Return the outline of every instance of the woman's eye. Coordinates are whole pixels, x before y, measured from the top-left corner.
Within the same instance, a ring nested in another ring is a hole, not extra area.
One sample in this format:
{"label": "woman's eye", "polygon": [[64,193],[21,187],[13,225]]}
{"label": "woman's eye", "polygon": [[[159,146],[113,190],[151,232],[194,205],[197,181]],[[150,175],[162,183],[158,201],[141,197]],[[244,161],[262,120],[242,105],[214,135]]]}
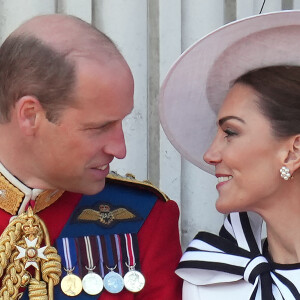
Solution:
{"label": "woman's eye", "polygon": [[225,135],[226,133],[225,138],[226,138],[230,137],[238,135],[236,134],[238,133],[232,130],[233,129],[226,128],[224,131]]}

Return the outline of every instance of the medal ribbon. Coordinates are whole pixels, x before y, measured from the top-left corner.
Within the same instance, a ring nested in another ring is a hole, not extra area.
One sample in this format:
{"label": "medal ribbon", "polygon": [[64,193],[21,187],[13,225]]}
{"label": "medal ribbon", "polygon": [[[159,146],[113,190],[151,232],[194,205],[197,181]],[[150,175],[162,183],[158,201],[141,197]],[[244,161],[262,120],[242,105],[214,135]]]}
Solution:
{"label": "medal ribbon", "polygon": [[145,284],[145,279],[143,275],[139,271],[139,264],[137,267],[137,263],[139,259],[139,254],[137,246],[137,239],[136,235],[128,234],[128,233],[123,235],[125,243],[124,242],[125,247],[124,248],[126,254],[125,265],[127,270],[128,270],[124,277],[124,281],[126,289],[132,292],[138,292],[142,290]]}
{"label": "medal ribbon", "polygon": [[118,267],[120,275],[122,276],[124,275],[124,271],[122,263],[123,259],[122,253],[121,240],[119,235],[118,234],[114,234],[115,243],[117,252],[118,262]]}
{"label": "medal ribbon", "polygon": [[136,263],[135,262],[135,257],[133,249],[133,243],[131,234],[124,234],[126,245],[126,255],[127,253],[128,262],[127,262],[130,267],[135,267]]}
{"label": "medal ribbon", "polygon": [[[79,273],[77,262],[76,245],[75,240],[71,238],[63,238],[59,240],[57,244],[58,250],[62,257],[62,264],[66,269],[67,270],[73,271],[71,272],[78,275]],[[75,268],[74,269],[74,270],[71,269]]]}
{"label": "medal ribbon", "polygon": [[99,252],[99,256],[100,260],[99,262],[100,272],[101,277],[104,278],[105,272],[104,267],[104,263],[102,246],[100,236],[96,236],[97,242],[97,248]]}
{"label": "medal ribbon", "polygon": [[93,255],[92,255],[90,239],[88,236],[85,236],[84,238],[86,250],[86,253],[88,261],[88,268],[91,269],[94,267]]}
{"label": "medal ribbon", "polygon": [[[100,273],[103,278],[106,273],[108,273],[108,271],[107,267],[109,268],[113,268],[117,265],[116,271],[122,276],[123,276],[124,272],[123,263],[122,244],[121,239],[119,234],[113,234],[115,235],[99,236],[96,237],[97,241],[97,246],[99,254],[100,264]],[[115,264],[115,261],[117,261],[117,264]]]}
{"label": "medal ribbon", "polygon": [[96,273],[99,273],[99,259],[100,261],[99,254],[97,244],[97,238],[94,236],[83,236],[85,237],[81,237],[75,238],[76,243],[78,246],[78,261],[79,269],[81,277],[84,277],[89,271],[90,270]]}
{"label": "medal ribbon", "polygon": [[126,258],[125,262],[126,270],[130,267],[134,267],[134,269],[139,270],[140,270],[139,252],[137,236],[136,234],[125,233],[127,234],[122,234],[121,238],[122,242],[121,241],[123,253]]}
{"label": "medal ribbon", "polygon": [[96,266],[94,272],[98,274],[103,278],[111,270],[107,269],[117,267],[113,270],[118,273],[123,277],[128,270],[128,266],[133,267],[137,270],[140,270],[139,254],[138,247],[137,234],[132,234],[128,233],[126,234],[118,234],[106,235],[88,236],[73,238],[62,238],[57,240],[57,245],[60,255],[61,253],[63,266],[67,269],[71,269],[75,267],[73,273],[80,276],[81,278],[89,272],[85,267],[92,268]]}
{"label": "medal ribbon", "polygon": [[114,234],[112,235],[105,235],[96,237],[97,243],[97,247],[99,255],[99,259],[101,263],[99,272],[103,278],[109,271],[109,269],[114,269],[114,271],[118,273],[122,276],[124,275],[123,257],[122,246],[122,241],[119,234]]}
{"label": "medal ribbon", "polygon": [[102,244],[105,247],[107,256],[107,265],[105,265],[109,268],[114,268],[115,266],[115,262],[113,250],[111,238],[112,237],[108,235],[104,235],[104,241],[105,241],[104,245]]}

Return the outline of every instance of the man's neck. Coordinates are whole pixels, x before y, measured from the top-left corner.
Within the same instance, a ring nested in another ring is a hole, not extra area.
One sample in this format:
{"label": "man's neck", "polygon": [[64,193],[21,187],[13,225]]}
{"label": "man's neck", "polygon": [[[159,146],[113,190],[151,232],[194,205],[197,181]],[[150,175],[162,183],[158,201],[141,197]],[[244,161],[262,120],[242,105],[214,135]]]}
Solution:
{"label": "man's neck", "polygon": [[39,211],[52,204],[62,195],[63,191],[57,190],[52,190],[32,189],[28,187],[17,178],[14,176],[0,163],[0,208],[8,212],[13,215],[19,214],[23,212],[27,209],[28,205],[34,206],[34,211]]}

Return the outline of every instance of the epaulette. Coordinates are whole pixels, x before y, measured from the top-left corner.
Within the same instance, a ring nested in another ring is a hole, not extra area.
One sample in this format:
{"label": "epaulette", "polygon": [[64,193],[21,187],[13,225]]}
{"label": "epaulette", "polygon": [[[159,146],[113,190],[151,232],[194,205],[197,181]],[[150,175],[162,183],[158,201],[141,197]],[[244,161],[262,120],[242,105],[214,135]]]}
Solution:
{"label": "epaulette", "polygon": [[122,176],[114,172],[111,172],[106,178],[108,182],[112,182],[116,181],[122,184],[123,184],[141,189],[144,189],[149,191],[155,194],[158,198],[162,200],[167,201],[169,200],[169,197],[163,192],[149,181],[147,180],[141,181],[136,179],[136,178],[133,174],[129,173],[128,173],[124,176]]}

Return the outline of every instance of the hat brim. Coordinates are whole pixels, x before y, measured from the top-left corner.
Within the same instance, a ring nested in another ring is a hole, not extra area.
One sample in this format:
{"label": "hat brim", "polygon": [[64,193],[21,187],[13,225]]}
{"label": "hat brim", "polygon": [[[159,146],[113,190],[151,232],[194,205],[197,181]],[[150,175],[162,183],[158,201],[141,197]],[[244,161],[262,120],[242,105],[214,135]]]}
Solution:
{"label": "hat brim", "polygon": [[205,171],[214,174],[214,167],[204,162],[203,156],[215,136],[216,130],[217,113],[233,81],[242,74],[257,68],[276,65],[295,65],[300,66],[300,11],[284,11],[259,15],[232,22],[218,29],[196,42],[182,54],[170,69],[161,87],[159,105],[160,120],[163,128],[170,141],[182,156]]}

